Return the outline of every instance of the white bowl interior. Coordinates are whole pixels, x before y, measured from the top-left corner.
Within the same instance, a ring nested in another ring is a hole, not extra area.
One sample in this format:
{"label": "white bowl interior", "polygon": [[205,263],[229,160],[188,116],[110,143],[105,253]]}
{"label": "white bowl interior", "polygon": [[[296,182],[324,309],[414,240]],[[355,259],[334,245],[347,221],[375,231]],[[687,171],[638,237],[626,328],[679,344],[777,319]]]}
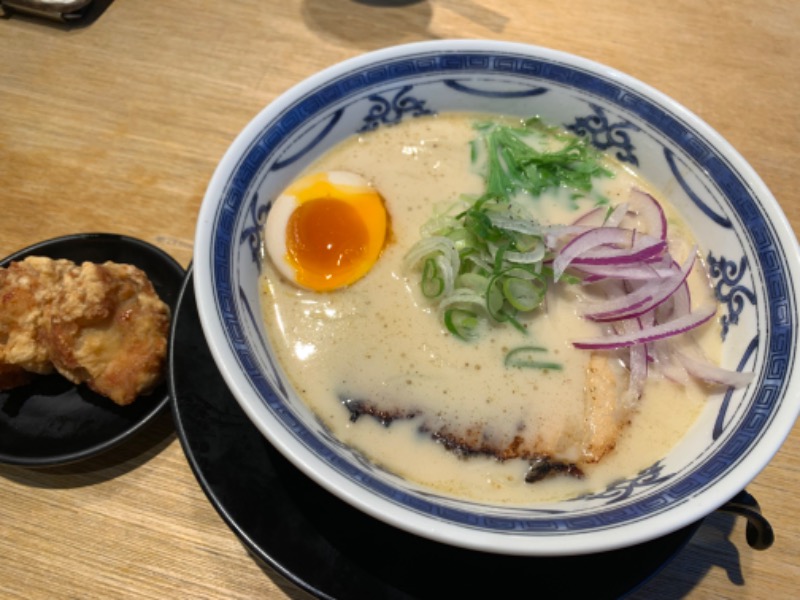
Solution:
{"label": "white bowl interior", "polygon": [[[325,70],[285,93],[260,113],[237,138],[221,162],[209,186],[198,221],[194,262],[196,292],[201,321],[214,358],[241,406],[269,440],[317,482],[365,512],[417,534],[463,547],[513,554],[563,555],[600,551],[647,541],[693,522],[724,503],[750,482],[777,450],[796,419],[800,403],[795,372],[797,323],[795,283],[798,273],[798,244],[775,199],[745,161],[714,131],[686,109],[642,83],[606,67],[572,56],[535,47],[500,42],[442,41],[406,45],[364,55]],[[542,116],[546,121],[574,128],[636,168],[668,195],[693,228],[710,267],[725,320],[724,365],[757,373],[750,387],[714,396],[689,435],[668,456],[645,471],[602,492],[561,503],[523,508],[486,506],[440,496],[378,469],[329,434],[284,379],[269,346],[260,314],[258,291],[260,230],[271,201],[306,164],[337,143],[363,129],[442,110]]]}

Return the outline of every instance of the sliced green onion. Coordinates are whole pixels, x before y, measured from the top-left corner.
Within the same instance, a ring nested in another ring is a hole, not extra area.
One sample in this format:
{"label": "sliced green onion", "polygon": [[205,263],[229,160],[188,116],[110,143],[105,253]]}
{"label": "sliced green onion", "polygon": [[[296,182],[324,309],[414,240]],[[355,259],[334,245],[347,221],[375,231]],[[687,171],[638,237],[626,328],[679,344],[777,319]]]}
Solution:
{"label": "sliced green onion", "polygon": [[541,236],[521,233],[515,233],[513,236],[516,251],[521,253],[529,251],[542,245],[541,240]]}
{"label": "sliced green onion", "polygon": [[476,336],[479,323],[478,315],[475,312],[458,308],[452,308],[444,311],[444,322],[447,330],[457,337],[468,342]]}
{"label": "sliced green onion", "polygon": [[515,368],[529,368],[555,370],[562,370],[562,364],[555,362],[538,360],[538,355],[548,352],[546,348],[537,346],[521,346],[510,351],[506,356],[504,362],[505,366]]}
{"label": "sliced green onion", "polygon": [[505,300],[504,294],[502,290],[502,276],[496,274],[490,281],[485,291],[486,297],[486,308],[489,315],[497,321],[502,322],[507,320],[507,314],[503,312],[503,308]]}
{"label": "sliced green onion", "polygon": [[441,295],[445,287],[444,279],[441,274],[436,262],[433,258],[427,258],[424,263],[423,271],[421,281],[421,286],[423,295],[428,298],[435,298]]}
{"label": "sliced green onion", "polygon": [[464,250],[471,249],[475,246],[474,241],[470,233],[466,230],[458,226],[458,228],[453,228],[448,230],[445,235],[452,241],[455,248],[460,252]]}
{"label": "sliced green onion", "polygon": [[502,285],[503,294],[506,300],[516,309],[521,312],[526,312],[531,311],[541,303],[544,297],[545,288],[535,282],[536,280],[518,278],[519,277],[510,277],[503,280]]}
{"label": "sliced green onion", "polygon": [[545,240],[548,230],[533,217],[530,201],[548,189],[565,188],[574,195],[586,195],[594,178],[611,175],[603,166],[602,155],[585,141],[559,129],[547,126],[535,117],[512,125],[507,121],[494,121],[475,124],[477,135],[469,149],[471,161],[484,177],[484,193],[479,196],[463,194],[443,211],[439,211],[420,229],[423,237],[406,255],[406,266],[421,270],[420,283],[423,295],[437,304],[437,310],[447,329],[462,339],[473,339],[482,324],[502,323],[511,325],[525,334],[524,317],[542,304],[552,275]]}
{"label": "sliced green onion", "polygon": [[456,280],[456,286],[460,288],[466,288],[474,291],[482,295],[486,293],[487,288],[489,284],[489,278],[480,274],[472,272],[468,272],[459,275]]}
{"label": "sliced green onion", "polygon": [[440,301],[438,306],[438,310],[441,315],[444,315],[445,311],[452,308],[456,308],[468,310],[480,315],[485,315],[485,299],[483,293],[465,288],[459,288],[454,290]]}

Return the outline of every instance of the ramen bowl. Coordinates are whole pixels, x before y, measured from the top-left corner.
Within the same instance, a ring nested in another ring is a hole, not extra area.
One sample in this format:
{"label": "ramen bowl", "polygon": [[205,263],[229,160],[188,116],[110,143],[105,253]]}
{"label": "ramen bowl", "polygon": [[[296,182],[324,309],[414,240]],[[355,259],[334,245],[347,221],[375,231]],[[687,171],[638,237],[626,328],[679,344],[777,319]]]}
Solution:
{"label": "ramen bowl", "polygon": [[[317,483],[365,513],[411,533],[454,546],[502,554],[554,556],[600,552],[649,541],[696,522],[734,497],[764,468],[792,429],[800,404],[796,367],[798,319],[794,282],[800,277],[797,241],[776,200],[746,161],[716,132],[688,110],[653,88],[611,68],[568,54],[522,44],[487,41],[435,41],[393,47],[358,56],[313,75],[274,100],[247,125],[223,157],[209,185],[197,224],[194,263],[195,290],[203,331],[220,372],[247,416],[274,446]],[[713,394],[693,427],[671,452],[645,469],[594,493],[562,501],[519,507],[460,500],[413,483],[384,470],[335,438],[302,400],[285,375],[265,330],[259,296],[264,222],[274,199],[307,165],[339,142],[357,133],[448,110],[534,116],[585,135],[596,146],[637,169],[667,195],[696,233],[719,305],[723,367],[755,373],[750,385]]]}

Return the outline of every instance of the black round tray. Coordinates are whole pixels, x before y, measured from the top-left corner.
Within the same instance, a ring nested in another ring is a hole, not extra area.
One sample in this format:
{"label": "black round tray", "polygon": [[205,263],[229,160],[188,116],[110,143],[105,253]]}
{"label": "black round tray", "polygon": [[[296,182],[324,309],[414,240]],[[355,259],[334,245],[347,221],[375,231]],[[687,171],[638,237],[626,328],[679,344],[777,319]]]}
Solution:
{"label": "black round tray", "polygon": [[328,493],[288,462],[256,429],[231,395],[210,354],[198,318],[190,269],[181,295],[171,337],[170,385],[173,415],[180,441],[199,483],[217,511],[254,556],[311,594],[325,598],[380,598],[384,599],[441,598],[589,597],[598,599],[619,597],[635,589],[663,567],[691,538],[699,522],[661,538],[633,547],[598,554],[572,557],[524,557],[488,554],[449,546],[411,535],[368,516]]}

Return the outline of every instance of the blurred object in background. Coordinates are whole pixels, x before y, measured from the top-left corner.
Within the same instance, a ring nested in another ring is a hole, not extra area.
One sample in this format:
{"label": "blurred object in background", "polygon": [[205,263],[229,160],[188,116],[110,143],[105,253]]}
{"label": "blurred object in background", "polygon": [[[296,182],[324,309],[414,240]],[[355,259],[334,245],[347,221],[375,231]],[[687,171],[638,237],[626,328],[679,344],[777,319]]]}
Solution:
{"label": "blurred object in background", "polygon": [[96,20],[113,0],[0,0],[0,9],[3,17],[9,18],[18,15],[25,17],[35,17],[68,24],[81,25],[86,25]]}

